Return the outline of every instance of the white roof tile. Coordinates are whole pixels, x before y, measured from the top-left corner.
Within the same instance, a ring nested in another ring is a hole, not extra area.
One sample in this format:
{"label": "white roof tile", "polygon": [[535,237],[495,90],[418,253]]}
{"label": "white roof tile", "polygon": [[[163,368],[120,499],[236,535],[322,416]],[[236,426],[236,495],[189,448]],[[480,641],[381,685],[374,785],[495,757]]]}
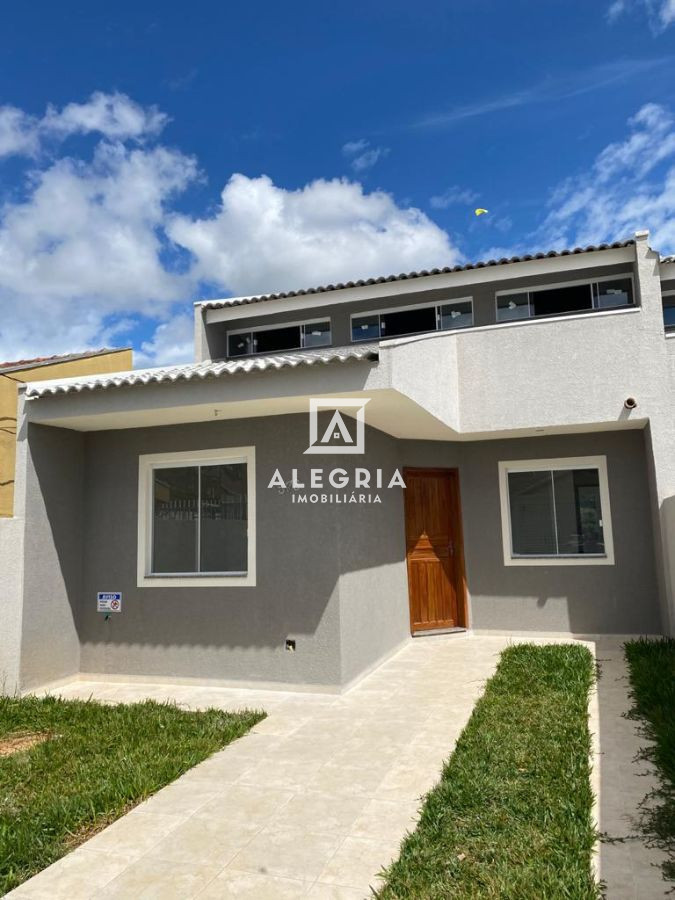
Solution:
{"label": "white roof tile", "polygon": [[264,356],[256,356],[239,359],[162,367],[33,382],[27,383],[24,393],[28,399],[37,399],[44,396],[153,383],[163,383],[196,380],[235,374],[279,369],[287,367],[311,366],[319,363],[346,362],[352,360],[376,360],[378,356],[378,344],[358,344],[353,346],[330,348],[318,348]]}

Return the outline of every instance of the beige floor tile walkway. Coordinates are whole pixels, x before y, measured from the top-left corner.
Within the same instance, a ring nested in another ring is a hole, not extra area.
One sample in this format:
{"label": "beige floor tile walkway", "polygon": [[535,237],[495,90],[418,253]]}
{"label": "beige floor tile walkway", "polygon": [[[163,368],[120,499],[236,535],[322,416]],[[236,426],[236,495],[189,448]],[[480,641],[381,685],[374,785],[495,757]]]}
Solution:
{"label": "beige floor tile walkway", "polygon": [[[58,690],[64,697],[95,697],[112,703],[147,698],[172,699],[191,708],[264,708],[269,716],[244,738],[206,760],[79,848],[11,893],[12,898],[63,900],[94,898],[185,900],[189,898],[314,898],[318,900],[357,900],[368,896],[380,869],[396,856],[402,836],[415,825],[422,795],[433,786],[501,652],[513,637],[455,636],[416,639],[347,694],[343,696],[182,686],[75,682]],[[602,641],[598,647],[603,666],[593,722],[601,741],[597,779],[601,829],[623,836],[630,830],[628,818],[647,788],[633,759],[637,744],[634,725],[621,717],[627,706],[625,674],[617,641]],[[609,885],[609,898],[650,898],[664,895],[660,872],[652,865],[660,858],[636,839],[626,844],[602,844],[598,867]]]}

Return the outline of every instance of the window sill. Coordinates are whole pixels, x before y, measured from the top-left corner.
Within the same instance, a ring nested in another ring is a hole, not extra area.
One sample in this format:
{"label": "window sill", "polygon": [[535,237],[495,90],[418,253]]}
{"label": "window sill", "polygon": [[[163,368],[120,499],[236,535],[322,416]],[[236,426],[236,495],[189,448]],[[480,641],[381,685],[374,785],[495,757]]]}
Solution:
{"label": "window sill", "polygon": [[605,555],[601,556],[581,555],[583,556],[577,556],[543,557],[539,556],[527,557],[528,556],[508,557],[504,559],[504,566],[583,566],[614,565],[614,558]]}
{"label": "window sill", "polygon": [[256,587],[256,578],[254,574],[220,575],[152,575],[138,576],[137,587],[162,588],[189,588],[218,587],[222,588],[235,587]]}
{"label": "window sill", "polygon": [[533,317],[501,322],[493,322],[482,325],[464,326],[451,330],[439,330],[412,336],[393,338],[379,338],[380,344],[389,347],[447,336],[470,335],[484,333],[495,330],[507,330],[515,328],[555,325],[565,322],[573,322],[585,319],[593,320],[626,315],[635,315],[641,313],[641,305],[631,305],[604,310],[590,310],[580,313],[571,313],[549,316]]}

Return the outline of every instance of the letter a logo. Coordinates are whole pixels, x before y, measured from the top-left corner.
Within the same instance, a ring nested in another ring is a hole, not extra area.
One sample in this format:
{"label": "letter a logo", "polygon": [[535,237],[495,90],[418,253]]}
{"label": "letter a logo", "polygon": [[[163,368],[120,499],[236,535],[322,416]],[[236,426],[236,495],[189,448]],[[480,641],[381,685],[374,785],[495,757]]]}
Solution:
{"label": "letter a logo", "polygon": [[[363,454],[365,450],[365,406],[369,399],[339,398],[324,399],[320,398],[310,398],[310,439],[309,446],[303,453],[308,454]],[[355,437],[347,425],[339,409],[346,409],[354,410],[355,428]],[[319,413],[330,409],[334,412],[326,427],[322,426],[321,437],[319,437]]]}

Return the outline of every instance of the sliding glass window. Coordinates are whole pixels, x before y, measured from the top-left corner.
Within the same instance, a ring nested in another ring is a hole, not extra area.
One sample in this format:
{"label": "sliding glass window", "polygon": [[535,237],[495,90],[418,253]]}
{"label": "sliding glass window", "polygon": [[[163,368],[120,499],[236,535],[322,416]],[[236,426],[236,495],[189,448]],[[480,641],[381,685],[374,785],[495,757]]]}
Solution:
{"label": "sliding glass window", "polygon": [[423,306],[353,315],[351,321],[352,342],[418,335],[443,330],[459,329],[473,325],[473,305],[471,299],[462,299],[437,305]]}
{"label": "sliding glass window", "polygon": [[518,292],[497,294],[496,301],[497,322],[502,322],[520,319],[563,315],[577,312],[608,309],[629,306],[634,304],[632,278],[625,277],[600,281],[549,287],[539,287]]}
{"label": "sliding glass window", "polygon": [[539,467],[527,470],[508,471],[508,464],[500,464],[506,467],[504,487],[506,491],[510,557],[515,558],[563,558],[607,557],[604,506],[609,503],[606,493],[606,475],[602,474],[600,466],[560,466],[549,468]]}
{"label": "sliding glass window", "polygon": [[244,461],[213,465],[191,465],[152,469],[152,488],[153,504],[151,565],[149,574],[244,574],[247,570],[247,527],[248,521],[247,498],[247,465]]}
{"label": "sliding glass window", "polygon": [[257,354],[280,352],[315,347],[330,346],[332,341],[330,320],[323,320],[316,322],[304,322],[267,328],[263,327],[242,332],[228,333],[228,357],[236,357]]}

